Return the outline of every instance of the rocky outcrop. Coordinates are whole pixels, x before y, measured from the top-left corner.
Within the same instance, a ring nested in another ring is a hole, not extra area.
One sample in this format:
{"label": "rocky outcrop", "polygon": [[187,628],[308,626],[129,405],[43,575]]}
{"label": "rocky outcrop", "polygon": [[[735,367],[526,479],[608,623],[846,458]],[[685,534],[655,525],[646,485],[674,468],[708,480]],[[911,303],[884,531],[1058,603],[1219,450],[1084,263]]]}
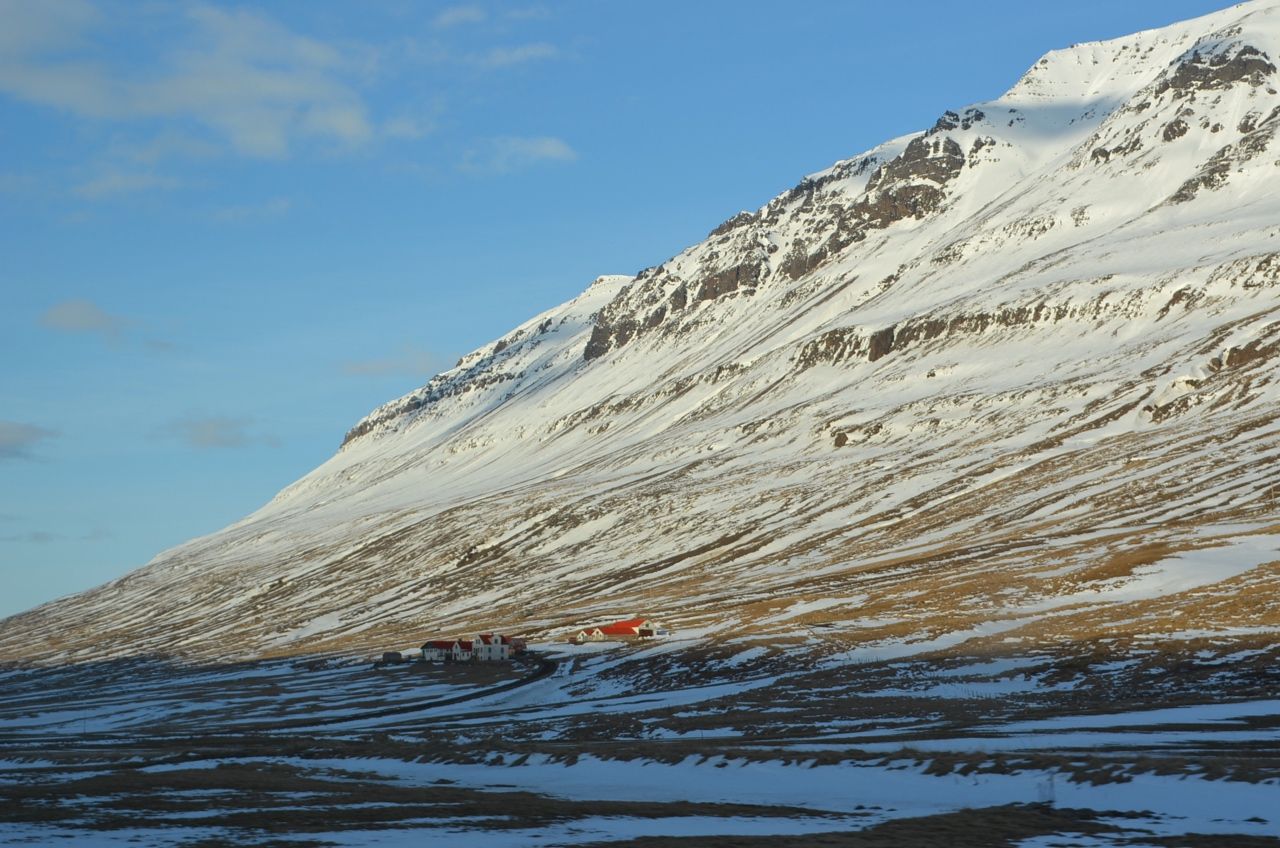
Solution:
{"label": "rocky outcrop", "polygon": [[1241,166],[1265,152],[1280,128],[1280,107],[1274,107],[1266,119],[1256,122],[1256,116],[1248,115],[1240,122],[1240,126],[1249,128],[1236,144],[1225,145],[1210,157],[1201,167],[1195,176],[1183,183],[1169,199],[1170,204],[1185,203],[1194,199],[1201,190],[1216,190],[1226,184],[1232,172]]}
{"label": "rocky outcrop", "polygon": [[[708,239],[696,274],[681,277],[668,263],[640,274],[635,284],[597,314],[592,334],[582,354],[590,362],[644,334],[670,324],[689,308],[731,295],[750,295],[773,277],[785,282],[807,276],[867,237],[867,233],[906,219],[923,219],[943,206],[947,186],[970,161],[962,147],[948,132],[969,130],[986,119],[982,111],[973,107],[961,113],[947,111],[929,131],[911,140],[900,154],[883,163],[873,155],[843,162],[819,177],[807,177],[755,213],[739,213],[715,228]],[[774,262],[769,254],[777,248],[772,236],[784,230],[797,230],[785,252]],[[862,190],[852,198],[832,187],[866,176]],[[972,157],[995,142],[988,137],[974,141]]]}
{"label": "rocky outcrop", "polygon": [[1190,96],[1199,91],[1221,90],[1242,82],[1254,87],[1261,86],[1277,69],[1265,53],[1255,47],[1246,44],[1233,46],[1220,52],[1203,51],[1197,48],[1176,64],[1171,73],[1161,80],[1155,90],[1156,96],[1172,89],[1175,98]]}
{"label": "rocky outcrop", "polygon": [[1003,328],[1014,329],[1075,319],[1096,318],[1105,313],[1119,311],[1122,307],[1099,299],[1083,304],[1051,304],[1044,302],[1004,307],[993,311],[965,313],[946,316],[919,316],[895,325],[873,330],[861,328],[842,328],[829,331],[803,344],[793,359],[801,370],[821,364],[837,364],[853,360],[872,362],[923,343],[945,338],[980,335],[993,329]]}

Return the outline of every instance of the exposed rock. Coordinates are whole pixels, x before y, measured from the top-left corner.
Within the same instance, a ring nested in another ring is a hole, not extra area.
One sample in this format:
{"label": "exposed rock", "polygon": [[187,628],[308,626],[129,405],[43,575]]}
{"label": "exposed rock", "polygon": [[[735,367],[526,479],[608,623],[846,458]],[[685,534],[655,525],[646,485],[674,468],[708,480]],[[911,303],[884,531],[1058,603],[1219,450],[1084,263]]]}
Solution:
{"label": "exposed rock", "polygon": [[828,331],[802,345],[793,360],[801,370],[820,364],[835,364],[856,359],[874,362],[886,356],[926,342],[948,337],[980,334],[993,327],[1014,328],[1061,321],[1071,317],[1090,318],[1106,313],[1109,309],[1100,298],[1083,304],[1063,304],[1051,305],[1043,301],[1034,305],[1009,306],[992,312],[965,313],[948,316],[923,316],[869,333],[853,327]]}
{"label": "exposed rock", "polygon": [[1233,169],[1265,152],[1280,126],[1280,107],[1275,107],[1265,119],[1255,125],[1247,134],[1242,137],[1237,145],[1227,144],[1207,160],[1196,175],[1183,183],[1167,202],[1175,204],[1190,201],[1203,189],[1217,189],[1226,183]]}
{"label": "exposed rock", "polygon": [[714,238],[726,234],[739,227],[744,226],[758,220],[759,214],[741,211],[728,219],[719,225],[709,233],[708,238]]}
{"label": "exposed rock", "polygon": [[919,136],[911,141],[901,155],[875,171],[868,181],[868,191],[883,186],[923,179],[941,186],[946,184],[958,174],[965,164],[965,155],[957,142],[950,138]]}
{"label": "exposed rock", "polygon": [[961,114],[948,110],[937,121],[927,134],[931,135],[950,130],[968,130],[975,124],[984,120],[987,116],[979,109],[971,106]]}
{"label": "exposed rock", "polygon": [[626,317],[621,317],[613,321],[606,322],[598,318],[587,344],[584,349],[584,359],[588,361],[599,357],[614,348],[623,346],[636,334],[637,326],[634,320]]}
{"label": "exposed rock", "polygon": [[974,140],[968,155],[968,162],[970,167],[975,166],[979,160],[980,155],[983,150],[997,145],[995,139],[989,136],[981,136]]}
{"label": "exposed rock", "polygon": [[755,285],[760,279],[765,266],[761,261],[749,261],[742,264],[710,274],[702,279],[696,297],[697,302],[712,300],[727,294]]}
{"label": "exposed rock", "polygon": [[1170,142],[1182,137],[1188,132],[1189,128],[1188,124],[1180,117],[1165,125],[1162,133],[1162,137],[1165,142]]}
{"label": "exposed rock", "polygon": [[1260,86],[1277,70],[1264,52],[1250,45],[1244,45],[1232,50],[1208,54],[1195,50],[1175,66],[1174,70],[1157,84],[1155,92],[1158,95],[1172,88],[1176,96],[1183,96],[1199,90],[1225,89],[1239,82],[1245,82],[1254,87]]}
{"label": "exposed rock", "polygon": [[[901,155],[877,167],[875,156],[846,161],[819,178],[805,178],[766,207],[764,216],[740,213],[712,231],[712,237],[731,240],[739,229],[754,223],[780,224],[784,212],[791,216],[818,215],[817,238],[796,238],[777,267],[777,274],[784,280],[795,280],[815,270],[864,238],[869,230],[882,229],[907,218],[920,219],[937,210],[945,199],[944,187],[964,168],[967,158],[956,140],[939,134],[952,124],[965,129],[985,118],[979,109],[969,109],[962,115],[948,112],[933,130],[912,140]],[[732,264],[716,267],[721,247],[719,242],[698,276],[680,284],[679,294],[665,303],[660,291],[671,283],[663,268],[641,274],[634,284],[597,315],[594,328],[582,355],[588,361],[624,345],[641,333],[653,331],[686,308],[691,286],[693,304],[714,300],[733,293],[754,291],[768,275],[767,254],[755,249]],[[824,210],[817,197],[824,187],[837,180],[871,170],[864,193],[852,204],[843,206],[828,203]],[[634,294],[639,287],[652,293],[642,301],[644,312],[637,312]],[[976,151],[993,141],[976,140]]]}
{"label": "exposed rock", "polygon": [[894,349],[895,335],[895,327],[890,326],[872,334],[869,339],[867,349],[867,357],[869,362],[874,362],[886,355]]}
{"label": "exposed rock", "polygon": [[1216,189],[1226,182],[1233,163],[1234,146],[1229,144],[1222,148],[1209,159],[1195,176],[1183,183],[1175,193],[1170,197],[1169,202],[1175,204],[1189,202],[1202,189]]}

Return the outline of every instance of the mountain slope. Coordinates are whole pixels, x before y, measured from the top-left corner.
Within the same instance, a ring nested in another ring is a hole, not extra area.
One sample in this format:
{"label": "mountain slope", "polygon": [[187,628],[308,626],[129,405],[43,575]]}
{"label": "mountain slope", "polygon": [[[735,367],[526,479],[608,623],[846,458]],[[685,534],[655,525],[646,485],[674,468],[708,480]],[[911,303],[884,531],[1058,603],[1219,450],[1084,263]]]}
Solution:
{"label": "mountain slope", "polygon": [[578,298],[538,316],[355,425],[334,457],[240,523],[172,550],[123,579],[4,621],[0,657],[88,657],[144,652],[218,656],[327,650],[492,626],[544,635],[636,611],[710,638],[797,645],[819,653],[914,651],[969,640],[1135,640],[1280,628],[1280,556],[1271,464],[1280,449],[1275,360],[1280,346],[1280,74],[1280,2],[1259,0],[1179,25],[1048,53],[1002,97],[944,114],[930,130],[892,141],[811,176],[758,210],[733,216],[695,246],[635,277],[600,277]]}

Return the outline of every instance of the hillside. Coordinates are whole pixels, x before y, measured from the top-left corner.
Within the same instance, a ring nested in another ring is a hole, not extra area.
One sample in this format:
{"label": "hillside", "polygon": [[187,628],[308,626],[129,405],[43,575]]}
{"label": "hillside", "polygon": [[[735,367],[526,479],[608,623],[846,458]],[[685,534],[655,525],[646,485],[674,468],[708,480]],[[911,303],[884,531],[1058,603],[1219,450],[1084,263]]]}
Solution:
{"label": "hillside", "polygon": [[7,619],[0,626],[0,659],[91,659],[165,653],[203,659],[340,651],[492,627],[544,637],[631,613],[649,615],[712,646],[794,648],[816,658],[887,657],[961,645],[1139,645],[1214,636],[1245,637],[1280,629],[1280,523],[1276,506],[1280,335],[1280,1],[1255,0],[1194,21],[1048,53],[999,98],[949,110],[928,130],[891,141],[811,175],[755,211],[738,214],[674,258],[632,277],[599,277],[576,299],[539,315],[354,425],[334,457],[239,523],[176,548],[115,582]]}

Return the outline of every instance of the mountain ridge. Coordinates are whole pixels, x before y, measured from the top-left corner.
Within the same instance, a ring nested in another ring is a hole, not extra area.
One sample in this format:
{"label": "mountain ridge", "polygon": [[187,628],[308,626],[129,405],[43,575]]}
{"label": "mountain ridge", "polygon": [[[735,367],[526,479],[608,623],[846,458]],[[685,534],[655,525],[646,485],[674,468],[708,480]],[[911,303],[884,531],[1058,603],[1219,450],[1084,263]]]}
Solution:
{"label": "mountain ridge", "polygon": [[1248,598],[1279,580],[1273,560],[1207,569],[1216,581],[1127,601],[1113,596],[1151,564],[1119,565],[1158,540],[1168,552],[1154,567],[1184,582],[1180,564],[1209,547],[1259,557],[1276,529],[1265,465],[1278,450],[1273,356],[1280,350],[1280,229],[1277,73],[1280,3],[1258,0],[1184,23],[1048,53],[999,98],[944,113],[930,129],[893,140],[811,175],[755,211],[736,214],[680,254],[635,276],[600,277],[578,297],[533,318],[352,426],[336,455],[239,523],[171,550],[118,581],[5,620],[0,656],[90,658],[136,652],[218,656],[329,650],[435,630],[502,625],[548,636],[611,613],[641,610],[711,639],[758,639],[824,654],[1000,638],[1052,639],[1054,626],[1090,639],[1110,628],[1128,639],[1214,627],[1278,627],[1280,612]]}

